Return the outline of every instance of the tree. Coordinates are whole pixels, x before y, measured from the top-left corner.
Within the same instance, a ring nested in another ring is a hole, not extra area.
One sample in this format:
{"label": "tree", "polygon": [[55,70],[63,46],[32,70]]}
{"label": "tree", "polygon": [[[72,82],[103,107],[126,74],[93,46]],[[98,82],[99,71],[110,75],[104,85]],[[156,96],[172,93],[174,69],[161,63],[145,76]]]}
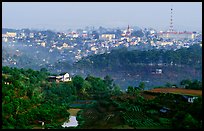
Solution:
{"label": "tree", "polygon": [[120,87],[119,86],[114,84],[113,87],[113,91],[112,91],[114,95],[120,95],[122,93]]}
{"label": "tree", "polygon": [[202,97],[201,96],[196,99],[194,101],[189,107],[187,110],[193,117],[199,121],[201,121],[203,119],[203,115],[202,112],[203,114],[202,105]]}
{"label": "tree", "polygon": [[168,82],[165,84],[165,87],[169,87],[168,88],[172,87],[172,84]]}
{"label": "tree", "polygon": [[140,82],[139,87],[140,90],[144,90],[145,86],[145,83],[144,82]]}
{"label": "tree", "polygon": [[173,127],[176,128],[189,129],[193,129],[200,128],[200,126],[199,122],[190,115],[190,114],[183,111],[179,111],[173,118],[172,120],[173,124]]}
{"label": "tree", "polygon": [[2,72],[6,74],[9,73],[10,73],[11,70],[10,69],[8,66],[3,66],[2,68]]}
{"label": "tree", "polygon": [[49,71],[45,68],[41,68],[40,71],[42,72],[46,72]]}
{"label": "tree", "polygon": [[197,81],[199,80],[194,80],[191,84],[190,82],[189,88],[192,89],[202,89],[202,85],[201,82]]}
{"label": "tree", "polygon": [[190,84],[192,83],[191,80],[187,79],[183,80],[180,82],[180,85],[184,86],[185,88],[189,88]]}
{"label": "tree", "polygon": [[129,94],[133,94],[134,92],[134,87],[132,86],[128,86],[127,93]]}
{"label": "tree", "polygon": [[181,123],[183,123],[183,127],[189,129],[196,129],[200,128],[200,126],[199,122],[195,119],[188,113],[187,113],[184,118],[183,122]]}
{"label": "tree", "polygon": [[108,75],[107,74],[104,78],[104,82],[107,86],[108,88],[112,89],[113,87],[113,79]]}
{"label": "tree", "polygon": [[83,96],[85,97],[89,97],[88,91],[90,90],[92,86],[91,85],[88,81],[85,80],[81,89],[80,92],[82,95]]}
{"label": "tree", "polygon": [[76,76],[72,79],[73,83],[73,85],[76,87],[78,94],[81,89],[83,85],[84,79],[80,76],[76,75],[78,76]]}

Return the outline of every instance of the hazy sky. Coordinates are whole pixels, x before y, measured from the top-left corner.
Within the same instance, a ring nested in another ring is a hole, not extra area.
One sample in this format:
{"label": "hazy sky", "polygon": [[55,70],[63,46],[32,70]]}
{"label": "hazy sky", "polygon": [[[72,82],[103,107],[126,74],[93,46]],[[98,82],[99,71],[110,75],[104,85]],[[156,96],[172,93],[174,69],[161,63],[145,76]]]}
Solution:
{"label": "hazy sky", "polygon": [[108,27],[127,27],[128,23],[131,26],[138,26],[142,28],[146,27],[150,27],[154,28],[158,30],[164,30],[169,28],[170,22],[170,10],[173,6],[173,24],[175,29],[180,30],[202,30],[202,2],[3,2],[2,7],[2,28],[14,28],[18,29],[22,28],[41,29],[61,30],[63,31],[69,29],[83,28],[87,26],[94,26],[98,28],[99,26]]}

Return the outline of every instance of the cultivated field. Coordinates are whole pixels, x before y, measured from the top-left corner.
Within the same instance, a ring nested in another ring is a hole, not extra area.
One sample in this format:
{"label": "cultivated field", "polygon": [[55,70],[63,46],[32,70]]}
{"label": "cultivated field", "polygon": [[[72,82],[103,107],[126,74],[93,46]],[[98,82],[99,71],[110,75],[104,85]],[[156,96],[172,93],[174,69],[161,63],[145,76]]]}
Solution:
{"label": "cultivated field", "polygon": [[163,93],[171,93],[178,94],[189,95],[198,96],[202,96],[202,90],[194,90],[190,89],[176,88],[154,88],[156,89],[148,90],[148,92]]}

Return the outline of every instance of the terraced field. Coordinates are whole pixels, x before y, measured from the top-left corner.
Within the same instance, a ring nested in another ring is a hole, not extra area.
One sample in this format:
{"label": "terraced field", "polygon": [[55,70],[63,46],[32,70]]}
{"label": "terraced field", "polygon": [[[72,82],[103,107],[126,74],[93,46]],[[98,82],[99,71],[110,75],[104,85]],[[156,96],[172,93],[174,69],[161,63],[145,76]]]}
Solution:
{"label": "terraced field", "polygon": [[157,128],[161,126],[159,123],[153,121],[153,119],[149,118],[151,117],[146,116],[144,112],[143,112],[139,106],[133,106],[131,109],[130,107],[131,111],[126,111],[128,112],[123,113],[122,117],[123,117],[126,123],[127,124],[137,129]]}

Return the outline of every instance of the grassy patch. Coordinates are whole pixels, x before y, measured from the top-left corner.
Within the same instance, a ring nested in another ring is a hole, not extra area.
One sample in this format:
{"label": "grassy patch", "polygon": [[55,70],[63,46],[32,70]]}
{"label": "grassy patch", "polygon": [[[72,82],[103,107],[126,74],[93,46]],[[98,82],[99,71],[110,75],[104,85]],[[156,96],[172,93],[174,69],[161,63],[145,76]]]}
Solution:
{"label": "grassy patch", "polygon": [[70,113],[70,116],[76,116],[78,111],[82,110],[77,108],[76,108],[72,108],[67,111]]}

